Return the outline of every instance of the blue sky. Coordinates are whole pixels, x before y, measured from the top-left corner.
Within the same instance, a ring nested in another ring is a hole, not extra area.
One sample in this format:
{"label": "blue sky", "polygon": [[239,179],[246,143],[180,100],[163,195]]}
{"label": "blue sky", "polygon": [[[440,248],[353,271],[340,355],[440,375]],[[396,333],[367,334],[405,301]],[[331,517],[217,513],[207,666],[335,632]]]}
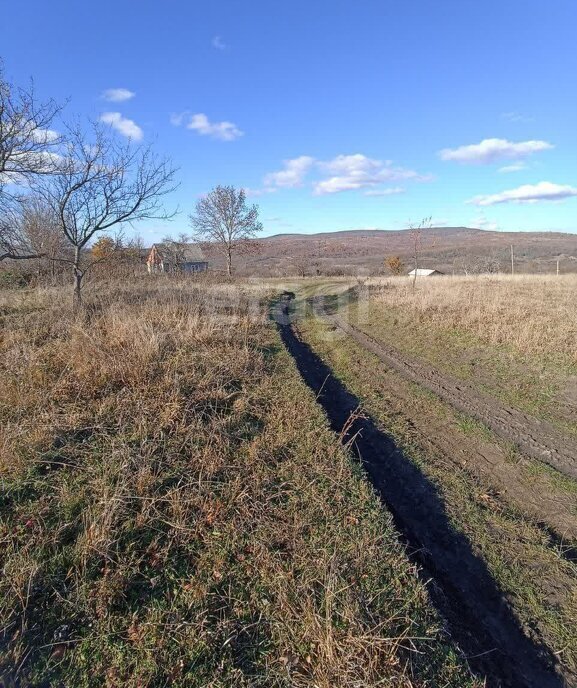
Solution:
{"label": "blue sky", "polygon": [[172,201],[183,211],[168,227],[153,223],[138,228],[146,241],[187,228],[187,217],[199,195],[219,183],[246,187],[260,206],[266,234],[362,228],[395,229],[430,215],[434,223],[504,229],[577,231],[577,40],[577,3],[573,0],[438,0],[293,0],[284,4],[261,0],[214,0],[210,2],[105,0],[89,2],[31,0],[25,3],[11,3],[3,9],[4,27],[0,49],[8,79],[21,84],[33,76],[38,94],[68,101],[66,116],[102,117],[121,134],[150,143],[176,163],[181,184]]}

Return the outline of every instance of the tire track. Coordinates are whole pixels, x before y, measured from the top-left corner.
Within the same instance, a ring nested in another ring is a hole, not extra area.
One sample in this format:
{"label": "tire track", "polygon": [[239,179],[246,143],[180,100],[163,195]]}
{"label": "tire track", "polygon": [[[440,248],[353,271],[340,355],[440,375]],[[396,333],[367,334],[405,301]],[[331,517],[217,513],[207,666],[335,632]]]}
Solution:
{"label": "tire track", "polygon": [[337,315],[325,313],[321,298],[316,297],[313,301],[313,310],[316,315],[348,335],[364,348],[374,354],[384,363],[411,381],[416,383],[432,392],[458,410],[479,420],[502,438],[513,443],[526,455],[549,465],[568,477],[577,478],[577,443],[571,438],[559,431],[550,423],[538,419],[523,412],[504,405],[495,399],[480,393],[471,386],[439,371],[433,367],[406,357],[397,350],[383,344]]}
{"label": "tire track", "polygon": [[397,528],[406,542],[409,556],[418,564],[432,600],[447,622],[451,635],[465,653],[473,670],[484,677],[491,688],[565,688],[576,685],[574,675],[562,675],[558,659],[539,638],[526,635],[513,611],[489,571],[482,557],[478,556],[467,537],[454,529],[445,510],[443,501],[436,488],[417,466],[405,457],[389,436],[384,433],[370,417],[355,414],[360,402],[333,374],[331,370],[308,345],[298,338],[290,323],[287,301],[278,306],[275,317],[282,341],[293,358],[305,382],[313,391],[327,414],[332,428],[345,444],[352,443],[367,475],[387,509],[392,513]]}

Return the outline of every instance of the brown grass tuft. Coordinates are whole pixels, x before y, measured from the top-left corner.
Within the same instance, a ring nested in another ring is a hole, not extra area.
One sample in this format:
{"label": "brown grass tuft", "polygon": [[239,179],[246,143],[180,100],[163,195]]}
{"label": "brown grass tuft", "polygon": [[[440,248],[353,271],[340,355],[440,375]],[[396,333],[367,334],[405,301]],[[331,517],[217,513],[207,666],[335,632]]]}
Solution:
{"label": "brown grass tuft", "polygon": [[0,581],[0,676],[23,685],[129,686],[356,686],[471,685],[465,669],[442,632],[421,584],[400,546],[390,520],[333,436],[266,317],[266,290],[261,287],[144,280],[139,286],[111,286],[78,318],[72,317],[58,290],[0,294],[3,331],[0,343],[0,468],[2,479],[0,518],[2,577]]}

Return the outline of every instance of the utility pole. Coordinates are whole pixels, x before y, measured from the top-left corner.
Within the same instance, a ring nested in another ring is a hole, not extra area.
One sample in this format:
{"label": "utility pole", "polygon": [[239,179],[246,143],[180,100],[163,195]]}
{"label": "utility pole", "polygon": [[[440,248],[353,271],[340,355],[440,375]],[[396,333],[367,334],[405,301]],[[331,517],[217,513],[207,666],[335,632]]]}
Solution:
{"label": "utility pole", "polygon": [[559,259],[557,259],[556,264],[556,273],[558,277],[560,273],[560,263]]}
{"label": "utility pole", "polygon": [[513,244],[510,245],[511,257],[511,274],[513,275],[515,274],[514,263],[514,253]]}

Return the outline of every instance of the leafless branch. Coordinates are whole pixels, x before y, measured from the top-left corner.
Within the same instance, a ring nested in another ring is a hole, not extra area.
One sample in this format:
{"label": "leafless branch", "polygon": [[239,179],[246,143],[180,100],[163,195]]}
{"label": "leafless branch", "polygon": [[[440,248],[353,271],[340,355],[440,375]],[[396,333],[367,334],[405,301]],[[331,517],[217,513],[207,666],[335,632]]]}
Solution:
{"label": "leafless branch", "polygon": [[99,124],[93,123],[89,138],[79,126],[69,131],[58,175],[35,181],[34,188],[55,215],[60,230],[74,252],[75,295],[79,301],[82,279],[90,264],[85,249],[95,235],[146,219],[170,219],[177,213],[164,210],[162,200],[176,188],[174,180],[175,170],[167,160],[157,157],[149,146],[135,147],[129,143],[122,144]]}
{"label": "leafless branch", "polygon": [[420,259],[424,241],[424,232],[431,228],[431,223],[432,217],[423,218],[419,223],[410,223],[409,225],[411,246],[413,255],[414,269],[412,284],[413,291],[415,289],[418,272],[420,264]]}
{"label": "leafless branch", "polygon": [[0,62],[0,261],[5,259],[22,260],[41,257],[45,253],[33,249],[21,232],[23,226],[22,187],[28,187],[32,180],[42,175],[49,175],[57,172],[60,159],[58,150],[63,138],[51,128],[61,108],[55,101],[38,102],[35,97],[33,83],[28,90],[15,87],[5,79]]}
{"label": "leafless branch", "polygon": [[234,252],[245,250],[248,244],[262,229],[262,225],[258,219],[258,205],[247,206],[244,190],[237,190],[232,186],[218,186],[196,203],[196,213],[190,216],[190,221],[196,240],[214,243],[225,256],[227,263],[227,274],[232,275],[232,257]]}

